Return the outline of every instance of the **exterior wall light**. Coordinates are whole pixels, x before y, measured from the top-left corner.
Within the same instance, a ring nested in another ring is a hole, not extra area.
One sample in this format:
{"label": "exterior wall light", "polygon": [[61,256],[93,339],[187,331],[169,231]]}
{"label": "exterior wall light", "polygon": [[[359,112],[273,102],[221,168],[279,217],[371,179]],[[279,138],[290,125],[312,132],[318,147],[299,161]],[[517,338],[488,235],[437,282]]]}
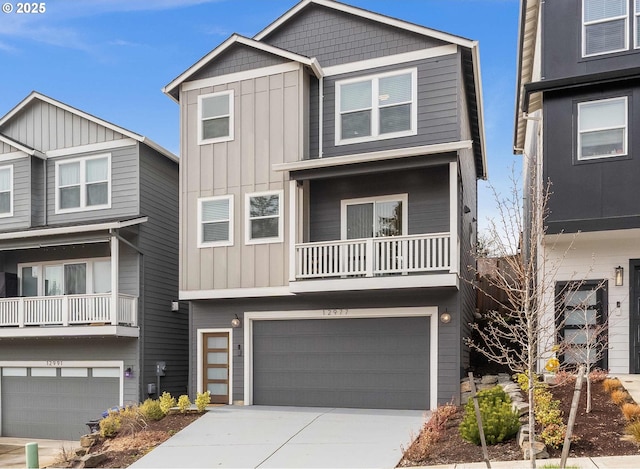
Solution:
{"label": "exterior wall light", "polygon": [[619,266],[615,268],[615,275],[614,279],[615,283],[615,286],[623,286],[624,274],[624,268],[621,266]]}
{"label": "exterior wall light", "polygon": [[446,311],[440,315],[440,320],[443,324],[447,324],[451,322],[451,314]]}
{"label": "exterior wall light", "polygon": [[124,377],[127,378],[132,378],[133,376],[133,368],[132,366],[128,366],[125,370],[124,373]]}
{"label": "exterior wall light", "polygon": [[231,324],[233,328],[237,328],[240,327],[241,323],[240,319],[238,317],[236,313],[235,316],[231,321]]}

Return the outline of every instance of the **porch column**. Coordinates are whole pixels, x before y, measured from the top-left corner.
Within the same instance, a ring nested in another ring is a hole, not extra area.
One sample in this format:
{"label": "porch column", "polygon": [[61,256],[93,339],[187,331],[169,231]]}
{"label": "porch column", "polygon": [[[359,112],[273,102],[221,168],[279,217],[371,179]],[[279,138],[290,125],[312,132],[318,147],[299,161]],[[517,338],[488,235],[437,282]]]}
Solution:
{"label": "porch column", "polygon": [[297,234],[298,230],[297,225],[297,207],[298,189],[296,180],[290,180],[289,183],[289,282],[296,281],[296,252]]}
{"label": "porch column", "polygon": [[119,242],[114,232],[112,231],[110,240],[111,262],[111,289],[110,312],[111,325],[118,325],[118,282],[119,274],[118,270],[119,260]]}
{"label": "porch column", "polygon": [[450,273],[458,273],[459,269],[459,247],[458,224],[459,215],[458,212],[458,203],[459,199],[458,188],[458,180],[457,161],[449,163],[450,215],[450,237],[449,235],[450,269]]}

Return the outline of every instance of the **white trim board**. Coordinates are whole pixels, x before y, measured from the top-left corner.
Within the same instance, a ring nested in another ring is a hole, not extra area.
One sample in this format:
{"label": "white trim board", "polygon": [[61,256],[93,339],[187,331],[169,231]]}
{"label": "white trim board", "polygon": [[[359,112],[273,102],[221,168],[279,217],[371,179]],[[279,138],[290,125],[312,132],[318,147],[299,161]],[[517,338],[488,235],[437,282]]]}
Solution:
{"label": "white trim board", "polygon": [[201,329],[197,329],[197,370],[196,374],[197,378],[197,388],[196,392],[204,392],[203,385],[203,336],[207,333],[229,333],[228,351],[229,355],[229,372],[228,379],[229,405],[233,404],[233,353],[233,328],[205,328]]}
{"label": "white trim board", "polygon": [[76,155],[81,156],[80,153],[87,153],[95,151],[103,151],[121,148],[136,145],[137,140],[130,138],[123,139],[84,145],[54,150],[50,150],[45,153],[48,158],[55,158],[65,156]]}
{"label": "white trim board", "polygon": [[235,288],[204,290],[179,290],[179,300],[201,300],[227,298],[241,298],[264,297],[287,296],[293,295],[287,286],[281,287],[267,287],[245,288]]}
{"label": "white trim board", "polygon": [[237,72],[224,75],[191,81],[181,84],[181,91],[187,91],[198,90],[202,88],[215,86],[239,81],[246,80],[294,71],[300,70],[300,64],[297,62],[289,62],[283,64],[249,70],[241,72]]}
{"label": "white trim board", "polygon": [[51,337],[95,337],[99,336],[110,337],[122,337],[137,338],[141,335],[139,327],[123,326],[103,325],[101,326],[76,326],[42,327],[26,327],[22,328],[14,327],[4,328],[0,329],[0,338],[31,338],[42,337],[46,338]]}
{"label": "white trim board", "polygon": [[244,312],[244,405],[253,405],[253,321],[266,320],[285,320],[308,319],[332,320],[364,318],[403,317],[430,317],[430,387],[429,391],[430,399],[430,409],[437,409],[438,375],[438,306],[425,306],[423,307],[389,308],[375,308],[349,309],[349,316],[326,316],[322,310],[275,311]]}
{"label": "white trim board", "polygon": [[459,289],[459,278],[457,274],[453,273],[431,273],[427,272],[422,275],[367,277],[346,278],[298,280],[290,283],[290,292],[295,293],[327,292],[334,291],[365,291],[391,289],[414,288],[449,287],[454,287]]}
{"label": "white trim board", "polygon": [[37,229],[26,231],[0,233],[0,240],[11,240],[21,238],[28,238],[44,236],[49,236],[63,234],[82,233],[96,231],[118,229],[143,223],[148,222],[148,217],[141,217],[124,221],[71,226],[50,228]]}

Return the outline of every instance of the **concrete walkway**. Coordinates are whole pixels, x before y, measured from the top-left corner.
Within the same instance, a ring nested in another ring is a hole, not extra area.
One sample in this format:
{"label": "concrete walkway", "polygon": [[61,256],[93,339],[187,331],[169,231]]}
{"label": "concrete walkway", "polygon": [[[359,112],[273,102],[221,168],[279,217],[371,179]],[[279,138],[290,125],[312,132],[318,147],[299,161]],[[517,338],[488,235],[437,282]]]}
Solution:
{"label": "concrete walkway", "polygon": [[38,443],[39,466],[42,468],[51,466],[60,460],[61,453],[63,448],[70,453],[80,446],[78,441],[71,441],[40,439],[33,439],[6,437],[0,437],[0,468],[20,468],[22,469],[26,467],[26,461],[25,444],[33,442]]}
{"label": "concrete walkway", "polygon": [[206,467],[281,468],[394,468],[402,456],[401,445],[408,445],[412,435],[416,436],[425,420],[425,412],[419,411],[248,406],[229,406],[214,408],[173,437],[133,464],[130,468],[202,468]]}

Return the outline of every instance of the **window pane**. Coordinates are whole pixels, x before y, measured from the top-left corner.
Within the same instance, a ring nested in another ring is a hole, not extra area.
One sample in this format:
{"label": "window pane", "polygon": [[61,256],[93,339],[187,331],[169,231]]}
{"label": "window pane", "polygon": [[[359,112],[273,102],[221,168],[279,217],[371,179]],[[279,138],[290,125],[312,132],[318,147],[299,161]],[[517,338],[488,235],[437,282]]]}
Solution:
{"label": "window pane", "polygon": [[34,267],[23,267],[21,274],[21,292],[22,296],[38,296],[38,284],[37,277],[34,276]]}
{"label": "window pane", "polygon": [[273,216],[277,216],[279,213],[279,195],[270,195],[266,196],[260,196],[250,197],[250,217]]}
{"label": "window pane", "polygon": [[593,309],[589,309],[585,310],[578,309],[576,310],[565,311],[565,326],[580,326],[582,327],[586,324],[594,325],[597,324],[597,311]]}
{"label": "window pane", "polygon": [[211,352],[207,353],[207,363],[210,364],[227,364],[228,362],[228,353],[226,352]]}
{"label": "window pane", "polygon": [[228,391],[228,386],[227,384],[219,383],[208,383],[207,386],[207,390],[210,391],[211,395],[227,395]]}
{"label": "window pane", "polygon": [[229,128],[229,118],[227,117],[214,119],[206,120],[202,122],[203,129],[202,134],[202,139],[210,139],[229,136],[230,135]]}
{"label": "window pane", "polygon": [[592,157],[614,155],[624,153],[624,149],[625,129],[617,129],[597,132],[591,132],[581,135],[581,157],[585,158]]}
{"label": "window pane", "polygon": [[108,204],[108,182],[104,182],[102,183],[97,183],[91,184],[86,186],[86,206],[104,205]]}
{"label": "window pane", "polygon": [[380,110],[380,134],[403,131],[411,129],[411,104],[382,108]]}
{"label": "window pane", "polygon": [[73,208],[80,207],[80,188],[81,187],[77,186],[70,187],[60,188],[60,209]]}
{"label": "window pane", "polygon": [[386,202],[376,203],[375,209],[376,211],[376,237],[391,236],[397,236],[402,234],[402,203],[398,201],[394,201],[392,202]]}
{"label": "window pane", "polygon": [[585,51],[587,55],[602,53],[624,49],[625,48],[626,28],[626,20],[622,19],[585,26]]}
{"label": "window pane", "polygon": [[371,111],[361,111],[359,112],[354,112],[342,115],[342,128],[341,135],[342,139],[356,138],[371,135]]}
{"label": "window pane", "polygon": [[72,163],[62,164],[58,166],[59,174],[59,185],[64,186],[76,184],[80,184],[80,163],[78,162]]}
{"label": "window pane", "polygon": [[584,0],[584,18],[586,22],[604,19],[611,17],[626,15],[627,13],[627,0]]}
{"label": "window pane", "polygon": [[229,101],[230,95],[225,94],[223,95],[215,96],[202,99],[201,105],[202,107],[202,118],[207,118],[223,116],[229,114]]}
{"label": "window pane", "polygon": [[251,239],[270,238],[279,236],[278,230],[279,226],[279,218],[264,218],[264,219],[251,220]]}
{"label": "window pane", "polygon": [[62,283],[63,275],[63,269],[61,265],[57,265],[53,266],[46,266],[44,270],[45,270],[45,282],[44,287],[45,295],[48,296],[62,295],[63,289],[62,290],[63,282]]}
{"label": "window pane", "polygon": [[623,99],[615,99],[617,100],[599,101],[580,104],[580,131],[624,126],[626,119],[626,101]]}
{"label": "window pane", "polygon": [[11,193],[9,192],[1,192],[0,195],[0,213],[2,214],[6,214],[11,212]]}
{"label": "window pane", "polygon": [[207,222],[221,220],[229,220],[229,199],[219,199],[217,200],[202,201],[202,221]]}
{"label": "window pane", "polygon": [[202,241],[204,242],[229,241],[229,222],[225,221],[226,222],[204,223],[202,227]]}
{"label": "window pane", "polygon": [[208,337],[207,340],[207,348],[212,349],[227,349],[228,347],[228,337]]}
{"label": "window pane", "polygon": [[64,266],[65,294],[69,295],[78,294],[86,294],[86,264],[83,263],[79,264],[69,264]]}
{"label": "window pane", "polygon": [[590,289],[581,289],[583,290],[572,291],[568,292],[565,298],[565,303],[567,307],[578,307],[591,306],[596,305],[597,301],[597,291]]}
{"label": "window pane", "polygon": [[111,291],[111,263],[108,259],[107,261],[97,261],[93,263],[93,293],[107,293]]}
{"label": "window pane", "polygon": [[411,74],[406,74],[402,75],[382,78],[379,81],[379,94],[378,98],[380,106],[394,104],[404,102],[411,101],[412,97],[411,82]]}
{"label": "window pane", "polygon": [[347,205],[347,239],[372,238],[373,236],[373,211],[374,207],[373,203],[366,203],[362,204]]}
{"label": "window pane", "polygon": [[207,379],[210,380],[227,380],[228,378],[228,369],[226,368],[208,368],[207,371]]}
{"label": "window pane", "polygon": [[99,158],[101,159],[86,160],[86,182],[88,183],[108,180],[108,158]]}
{"label": "window pane", "polygon": [[370,108],[372,104],[372,82],[370,81],[361,82],[341,85],[340,90],[340,111],[342,112],[361,109]]}
{"label": "window pane", "polygon": [[11,172],[10,168],[6,168],[2,170],[0,170],[0,191],[7,191],[11,190]]}

